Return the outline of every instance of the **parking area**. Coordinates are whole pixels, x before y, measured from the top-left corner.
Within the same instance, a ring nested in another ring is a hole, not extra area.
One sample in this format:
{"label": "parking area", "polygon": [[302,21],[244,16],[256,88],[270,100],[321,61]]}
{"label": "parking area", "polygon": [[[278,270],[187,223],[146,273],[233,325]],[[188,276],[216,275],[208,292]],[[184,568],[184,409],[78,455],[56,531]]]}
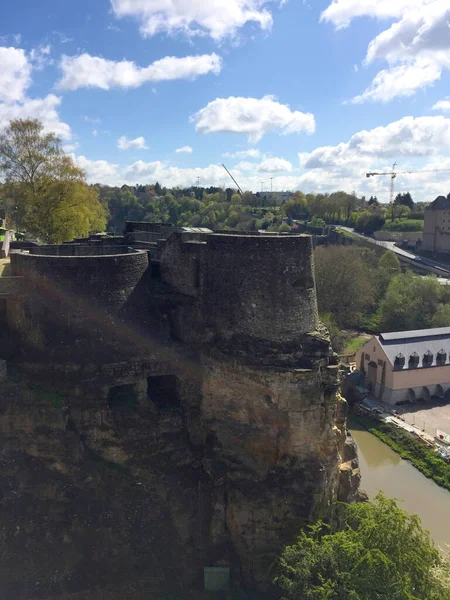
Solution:
{"label": "parking area", "polygon": [[426,403],[428,404],[404,405],[394,409],[404,418],[405,422],[416,427],[430,435],[435,436],[437,428],[446,433],[450,433],[450,404],[436,403]]}

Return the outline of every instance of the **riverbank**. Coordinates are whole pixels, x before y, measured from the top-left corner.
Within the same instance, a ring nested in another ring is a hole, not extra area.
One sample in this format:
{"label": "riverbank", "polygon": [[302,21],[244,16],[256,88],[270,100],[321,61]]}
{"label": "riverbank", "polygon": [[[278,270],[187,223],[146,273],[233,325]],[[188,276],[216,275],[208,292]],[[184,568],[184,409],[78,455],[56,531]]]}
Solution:
{"label": "riverbank", "polygon": [[435,451],[426,447],[420,442],[415,440],[399,429],[391,425],[377,421],[358,415],[352,415],[351,420],[363,427],[387,445],[404,459],[407,460],[424,475],[446,490],[450,490],[450,465],[436,455]]}

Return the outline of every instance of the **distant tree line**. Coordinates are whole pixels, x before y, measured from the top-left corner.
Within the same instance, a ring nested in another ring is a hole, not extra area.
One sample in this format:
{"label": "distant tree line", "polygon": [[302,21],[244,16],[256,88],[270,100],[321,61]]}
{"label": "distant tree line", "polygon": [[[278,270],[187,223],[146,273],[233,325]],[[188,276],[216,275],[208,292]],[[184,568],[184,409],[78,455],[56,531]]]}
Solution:
{"label": "distant tree line", "polygon": [[236,229],[241,231],[263,229],[274,231],[287,231],[297,227],[296,222],[307,223],[315,227],[325,227],[329,224],[338,224],[350,226],[363,233],[370,234],[384,227],[387,221],[394,223],[402,230],[421,229],[422,224],[416,225],[423,217],[424,203],[414,203],[409,193],[399,194],[391,207],[380,203],[374,195],[368,199],[341,191],[328,194],[305,194],[298,190],[282,205],[267,205],[274,200],[258,193],[247,191],[242,194],[231,188],[224,189],[215,187],[203,188],[196,186],[185,188],[164,188],[157,181],[156,184],[114,187],[98,184],[94,186],[102,201],[109,211],[108,231],[121,233],[127,220],[138,220],[170,223],[180,226],[198,226],[216,229]]}

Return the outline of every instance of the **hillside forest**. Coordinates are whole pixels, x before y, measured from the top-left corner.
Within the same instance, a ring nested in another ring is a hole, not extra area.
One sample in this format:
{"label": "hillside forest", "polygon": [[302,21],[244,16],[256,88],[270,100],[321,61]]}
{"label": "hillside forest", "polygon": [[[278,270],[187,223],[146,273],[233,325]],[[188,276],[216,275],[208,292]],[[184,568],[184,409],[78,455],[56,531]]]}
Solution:
{"label": "hillside forest", "polygon": [[314,252],[317,294],[320,314],[330,331],[334,349],[340,351],[346,343],[346,330],[361,330],[377,333],[381,331],[397,331],[450,326],[450,286],[441,284],[436,276],[418,276],[409,271],[403,274],[397,256],[390,249],[380,256],[374,250],[357,246],[319,246]]}

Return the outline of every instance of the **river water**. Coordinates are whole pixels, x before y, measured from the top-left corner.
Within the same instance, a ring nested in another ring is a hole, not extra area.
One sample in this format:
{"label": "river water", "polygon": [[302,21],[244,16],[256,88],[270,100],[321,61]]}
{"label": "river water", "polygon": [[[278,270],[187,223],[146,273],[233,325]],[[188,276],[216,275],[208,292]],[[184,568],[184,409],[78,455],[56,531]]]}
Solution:
{"label": "river water", "polygon": [[429,530],[436,545],[442,547],[446,544],[450,544],[450,492],[442,488],[424,476],[407,461],[403,460],[391,449],[377,438],[365,430],[361,430],[354,423],[350,430],[358,446],[359,463],[361,474],[361,488],[366,491],[371,500],[381,490],[388,497],[396,499],[400,507],[412,514],[418,515],[424,527]]}

